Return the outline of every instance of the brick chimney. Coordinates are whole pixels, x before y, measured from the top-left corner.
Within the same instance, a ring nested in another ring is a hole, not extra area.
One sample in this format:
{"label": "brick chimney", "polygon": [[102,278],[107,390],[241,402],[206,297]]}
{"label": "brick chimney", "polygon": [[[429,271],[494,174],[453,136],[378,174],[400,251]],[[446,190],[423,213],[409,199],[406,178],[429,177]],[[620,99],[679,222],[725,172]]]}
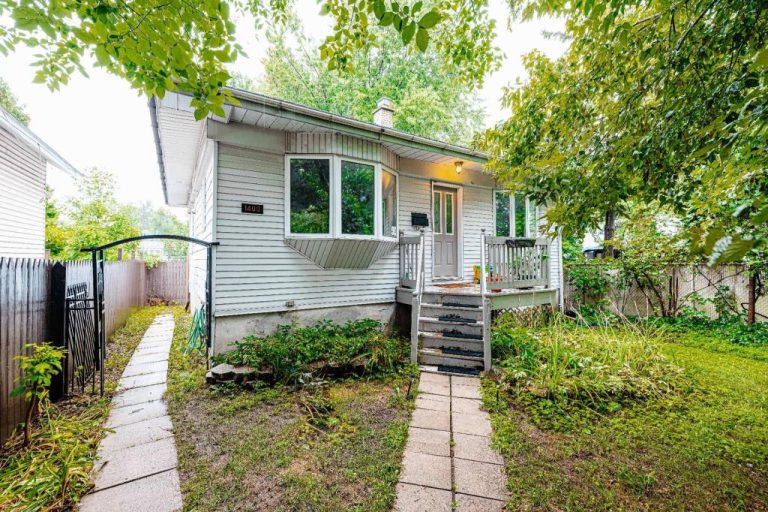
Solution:
{"label": "brick chimney", "polygon": [[393,127],[393,122],[394,108],[392,100],[386,97],[382,97],[377,103],[377,107],[373,113],[373,120],[374,124],[384,127],[391,128]]}

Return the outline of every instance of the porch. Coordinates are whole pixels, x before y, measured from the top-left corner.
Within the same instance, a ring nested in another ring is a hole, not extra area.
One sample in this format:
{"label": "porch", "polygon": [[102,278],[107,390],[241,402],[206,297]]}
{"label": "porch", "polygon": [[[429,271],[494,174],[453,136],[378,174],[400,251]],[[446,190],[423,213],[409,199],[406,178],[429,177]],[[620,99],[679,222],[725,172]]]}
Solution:
{"label": "porch", "polygon": [[543,238],[532,239],[522,238],[488,237],[483,229],[481,236],[480,259],[474,266],[476,281],[459,280],[448,283],[433,280],[427,283],[425,270],[427,263],[424,233],[417,236],[400,236],[400,283],[396,292],[396,302],[410,306],[411,359],[430,369],[447,373],[474,374],[490,369],[492,359],[490,337],[492,312],[496,310],[558,304],[558,290],[550,285],[549,239]]}

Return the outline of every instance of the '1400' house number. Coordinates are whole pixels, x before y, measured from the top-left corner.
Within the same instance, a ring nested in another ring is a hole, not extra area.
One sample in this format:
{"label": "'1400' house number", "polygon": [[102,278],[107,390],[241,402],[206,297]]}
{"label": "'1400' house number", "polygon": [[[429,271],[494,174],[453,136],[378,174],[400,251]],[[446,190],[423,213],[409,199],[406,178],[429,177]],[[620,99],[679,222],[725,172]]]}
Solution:
{"label": "'1400' house number", "polygon": [[241,203],[241,213],[259,214],[263,214],[263,205],[261,204]]}

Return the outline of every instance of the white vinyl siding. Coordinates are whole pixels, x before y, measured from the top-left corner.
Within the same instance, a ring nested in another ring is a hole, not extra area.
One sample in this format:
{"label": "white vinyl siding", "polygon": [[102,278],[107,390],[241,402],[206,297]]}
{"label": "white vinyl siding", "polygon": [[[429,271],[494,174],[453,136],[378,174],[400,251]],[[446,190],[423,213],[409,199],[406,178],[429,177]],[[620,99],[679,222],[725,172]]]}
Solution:
{"label": "white vinyl siding", "polygon": [[[190,203],[190,236],[196,238],[207,241],[213,241],[213,211],[214,165],[215,143],[211,141],[205,141],[193,181],[193,186]],[[189,277],[190,299],[192,311],[198,308],[205,302],[205,287],[207,271],[207,252],[206,248],[197,244],[189,244]]]}
{"label": "white vinyl siding", "polygon": [[[274,153],[232,146],[220,143],[218,147],[218,204],[216,224],[217,239],[221,245],[217,248],[216,271],[216,303],[214,312],[218,316],[290,310],[286,303],[293,300],[293,308],[298,309],[393,302],[399,274],[398,251],[393,251],[374,263],[370,268],[361,270],[339,269],[323,269],[287,245],[284,239],[285,211],[285,155],[281,148],[275,146]],[[240,207],[243,202],[264,204],[264,215],[243,214]]]}
{"label": "white vinyl siding", "polygon": [[480,259],[481,229],[486,229],[486,235],[490,236],[494,235],[494,218],[493,191],[489,189],[484,189],[473,187],[466,187],[463,194],[464,198],[463,212],[464,274],[465,279],[474,280],[474,266],[479,265]]}
{"label": "white vinyl siding", "polygon": [[21,144],[7,131],[0,129],[0,257],[21,257],[42,258],[45,254],[45,191],[46,161],[41,155],[27,146]]}

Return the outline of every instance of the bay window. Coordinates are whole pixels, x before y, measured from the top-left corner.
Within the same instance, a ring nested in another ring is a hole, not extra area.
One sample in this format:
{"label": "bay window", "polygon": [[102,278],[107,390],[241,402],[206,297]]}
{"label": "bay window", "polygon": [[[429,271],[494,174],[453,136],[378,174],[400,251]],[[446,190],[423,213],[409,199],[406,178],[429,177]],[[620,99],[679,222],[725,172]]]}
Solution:
{"label": "bay window", "polygon": [[384,169],[379,164],[332,156],[297,155],[286,157],[286,185],[290,199],[286,209],[286,235],[336,237],[397,238],[397,174]]}
{"label": "bay window", "polygon": [[502,191],[495,191],[495,226],[496,236],[503,237],[537,237],[537,221],[536,206],[534,202],[529,200],[522,194],[512,194]]}

